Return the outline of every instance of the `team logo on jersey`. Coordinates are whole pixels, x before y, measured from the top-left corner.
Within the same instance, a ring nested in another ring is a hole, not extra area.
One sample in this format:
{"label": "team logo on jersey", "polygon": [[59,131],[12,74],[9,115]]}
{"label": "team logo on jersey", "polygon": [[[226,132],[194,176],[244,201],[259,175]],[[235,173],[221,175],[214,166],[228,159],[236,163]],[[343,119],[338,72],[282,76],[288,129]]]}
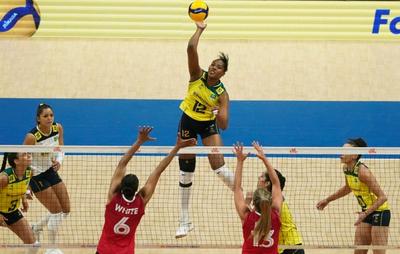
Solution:
{"label": "team logo on jersey", "polygon": [[[12,183],[16,181],[16,179],[14,175],[10,175],[9,178],[9,183]],[[11,187],[12,187],[12,186],[11,185]]]}
{"label": "team logo on jersey", "polygon": [[57,125],[53,125],[52,127],[52,131],[55,132],[57,132],[58,128],[57,129]]}
{"label": "team logo on jersey", "polygon": [[222,87],[218,87],[216,90],[217,94],[220,95],[224,92],[224,89]]}
{"label": "team logo on jersey", "polygon": [[36,132],[34,135],[37,141],[38,140],[43,136],[39,133],[41,132]]}

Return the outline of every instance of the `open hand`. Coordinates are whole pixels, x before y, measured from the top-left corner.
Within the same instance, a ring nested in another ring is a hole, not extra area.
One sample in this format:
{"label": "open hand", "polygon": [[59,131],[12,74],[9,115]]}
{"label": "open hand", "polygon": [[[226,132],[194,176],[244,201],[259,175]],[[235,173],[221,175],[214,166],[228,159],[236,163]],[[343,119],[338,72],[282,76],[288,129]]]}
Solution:
{"label": "open hand", "polygon": [[258,141],[253,141],[252,144],[253,146],[257,152],[257,157],[261,159],[266,158],[266,157],[263,150],[262,146],[260,145]]}
{"label": "open hand", "polygon": [[147,141],[152,141],[156,140],[156,138],[150,137],[150,133],[153,129],[153,127],[147,126],[139,126],[139,133],[137,139],[139,142],[143,144],[144,143]]}
{"label": "open hand", "polygon": [[195,23],[198,29],[204,30],[207,26],[208,25],[204,22],[206,21],[196,21]]}
{"label": "open hand", "polygon": [[235,145],[234,143],[234,153],[236,156],[238,161],[244,161],[247,157],[249,154],[250,153],[245,154],[243,151],[243,144],[239,142],[238,141]]}

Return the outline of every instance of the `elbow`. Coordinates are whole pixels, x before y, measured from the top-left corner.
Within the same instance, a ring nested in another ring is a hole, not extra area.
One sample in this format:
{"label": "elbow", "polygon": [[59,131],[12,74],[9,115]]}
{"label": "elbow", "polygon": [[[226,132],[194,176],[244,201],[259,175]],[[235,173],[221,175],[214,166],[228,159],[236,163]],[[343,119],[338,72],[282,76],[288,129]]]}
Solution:
{"label": "elbow", "polygon": [[382,203],[386,202],[387,201],[387,197],[384,193],[381,197]]}
{"label": "elbow", "polygon": [[218,124],[218,128],[223,129],[221,130],[226,130],[228,127],[228,122],[224,120],[220,121],[218,121],[217,124]]}
{"label": "elbow", "polygon": [[220,125],[219,128],[223,130],[226,130],[227,128],[227,126],[225,125]]}
{"label": "elbow", "polygon": [[190,53],[195,51],[195,44],[191,42],[189,42],[187,46],[187,52]]}

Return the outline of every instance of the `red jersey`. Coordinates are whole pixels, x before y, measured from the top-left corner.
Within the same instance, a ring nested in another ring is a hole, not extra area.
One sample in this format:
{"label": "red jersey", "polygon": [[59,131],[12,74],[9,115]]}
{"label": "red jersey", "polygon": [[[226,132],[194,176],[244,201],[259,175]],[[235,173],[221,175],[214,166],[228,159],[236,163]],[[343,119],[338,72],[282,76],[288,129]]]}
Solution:
{"label": "red jersey", "polygon": [[242,248],[242,254],[277,254],[278,252],[279,230],[280,232],[281,223],[279,214],[276,209],[271,209],[271,229],[268,235],[262,240],[258,243],[255,243],[252,235],[252,231],[254,230],[256,224],[260,217],[260,214],[255,211],[250,212],[245,219],[242,227],[243,231],[243,235],[244,241]]}
{"label": "red jersey", "polygon": [[134,253],[135,243],[135,233],[138,225],[144,213],[144,205],[142,197],[136,193],[134,200],[130,202],[119,193],[113,197],[110,203],[106,205],[105,216],[105,222],[103,228],[101,237],[96,251],[100,254],[130,254]]}

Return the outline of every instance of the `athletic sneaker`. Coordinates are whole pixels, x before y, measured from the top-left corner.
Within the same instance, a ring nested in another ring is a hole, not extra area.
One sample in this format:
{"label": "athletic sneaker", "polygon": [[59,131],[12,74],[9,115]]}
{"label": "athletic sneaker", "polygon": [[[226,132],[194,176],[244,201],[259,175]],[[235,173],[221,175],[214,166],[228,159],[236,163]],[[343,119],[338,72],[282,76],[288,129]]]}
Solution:
{"label": "athletic sneaker", "polygon": [[59,249],[47,249],[45,253],[46,254],[63,254],[63,252]]}
{"label": "athletic sneaker", "polygon": [[43,228],[40,227],[34,224],[31,226],[33,233],[33,234],[37,242],[40,242],[41,235],[43,232]]}
{"label": "athletic sneaker", "polygon": [[191,231],[195,228],[191,222],[186,222],[184,223],[180,223],[179,227],[176,232],[176,239],[184,237]]}

